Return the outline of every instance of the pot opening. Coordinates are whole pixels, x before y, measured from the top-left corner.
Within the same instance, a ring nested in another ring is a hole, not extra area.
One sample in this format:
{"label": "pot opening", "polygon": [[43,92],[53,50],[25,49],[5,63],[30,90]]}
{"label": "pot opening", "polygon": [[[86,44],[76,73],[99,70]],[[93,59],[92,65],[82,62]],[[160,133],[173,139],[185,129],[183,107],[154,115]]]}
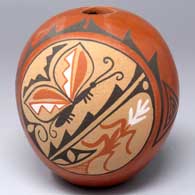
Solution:
{"label": "pot opening", "polygon": [[86,9],[82,12],[85,14],[93,15],[108,14],[113,12],[114,11],[110,8],[102,7],[94,7]]}

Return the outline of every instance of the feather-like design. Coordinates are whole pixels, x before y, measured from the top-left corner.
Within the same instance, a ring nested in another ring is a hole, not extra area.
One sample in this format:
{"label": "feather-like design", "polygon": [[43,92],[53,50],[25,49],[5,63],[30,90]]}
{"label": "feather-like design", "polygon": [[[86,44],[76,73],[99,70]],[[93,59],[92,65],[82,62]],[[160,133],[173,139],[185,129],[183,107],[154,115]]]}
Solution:
{"label": "feather-like design", "polygon": [[142,103],[142,99],[139,99],[137,105],[136,112],[134,113],[132,106],[129,110],[129,124],[131,125],[135,125],[144,120],[145,118],[146,120],[146,114],[150,109],[149,105],[148,107],[149,102],[148,98],[144,103]]}

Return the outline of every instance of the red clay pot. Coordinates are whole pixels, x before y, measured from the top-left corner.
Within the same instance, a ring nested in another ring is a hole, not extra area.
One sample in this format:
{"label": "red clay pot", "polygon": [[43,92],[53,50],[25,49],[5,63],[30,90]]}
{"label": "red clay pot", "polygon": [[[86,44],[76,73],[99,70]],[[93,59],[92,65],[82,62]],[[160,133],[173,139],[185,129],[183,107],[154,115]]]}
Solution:
{"label": "red clay pot", "polygon": [[19,63],[16,81],[16,90],[17,102],[20,118],[27,137],[36,153],[47,166],[57,174],[72,183],[85,186],[109,186],[123,182],[137,173],[153,158],[165,140],[175,119],[178,107],[178,78],[176,69],[173,59],[165,42],[157,31],[148,23],[141,18],[129,12],[110,7],[84,7],[64,12],[52,18],[42,25],[32,36],[25,47]]}

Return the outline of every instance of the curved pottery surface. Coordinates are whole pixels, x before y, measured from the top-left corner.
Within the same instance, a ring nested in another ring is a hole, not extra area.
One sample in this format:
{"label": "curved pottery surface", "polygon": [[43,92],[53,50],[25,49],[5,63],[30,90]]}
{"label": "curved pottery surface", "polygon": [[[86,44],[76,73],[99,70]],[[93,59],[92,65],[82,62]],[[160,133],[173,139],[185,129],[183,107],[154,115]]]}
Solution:
{"label": "curved pottery surface", "polygon": [[117,184],[132,176],[146,165],[157,152],[167,136],[176,116],[178,105],[178,81],[176,69],[168,47],[159,34],[152,26],[139,17],[131,13],[111,7],[98,7],[88,8],[84,7],[72,10],[59,14],[42,25],[32,36],[23,51],[19,64],[16,82],[16,93],[19,112],[22,123],[29,141],[40,158],[56,173],[70,182],[80,185],[91,186],[105,186]]}

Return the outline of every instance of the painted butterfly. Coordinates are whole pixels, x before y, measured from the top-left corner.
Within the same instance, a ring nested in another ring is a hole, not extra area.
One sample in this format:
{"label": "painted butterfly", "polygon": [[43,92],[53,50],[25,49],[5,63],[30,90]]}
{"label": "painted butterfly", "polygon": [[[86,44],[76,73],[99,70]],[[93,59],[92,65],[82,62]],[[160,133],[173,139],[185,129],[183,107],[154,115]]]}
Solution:
{"label": "painted butterfly", "polygon": [[[122,72],[117,71],[113,73],[107,74],[114,68],[114,62],[112,58],[106,56],[102,59],[104,64],[108,65],[107,70],[95,78],[92,82],[88,83],[93,75],[94,71],[94,63],[92,58],[88,52],[81,43],[78,43],[61,54],[56,61],[53,70],[53,81],[58,88],[46,85],[39,86],[39,87],[34,89],[27,101],[28,106],[34,114],[36,116],[43,121],[47,122],[55,119],[55,126],[58,127],[62,126],[65,122],[70,123],[75,116],[72,112],[76,104],[80,103],[82,100],[86,104],[93,98],[94,94],[90,91],[101,83],[110,78],[116,75],[116,80],[122,80],[124,76]],[[55,55],[52,57],[55,58]]]}

